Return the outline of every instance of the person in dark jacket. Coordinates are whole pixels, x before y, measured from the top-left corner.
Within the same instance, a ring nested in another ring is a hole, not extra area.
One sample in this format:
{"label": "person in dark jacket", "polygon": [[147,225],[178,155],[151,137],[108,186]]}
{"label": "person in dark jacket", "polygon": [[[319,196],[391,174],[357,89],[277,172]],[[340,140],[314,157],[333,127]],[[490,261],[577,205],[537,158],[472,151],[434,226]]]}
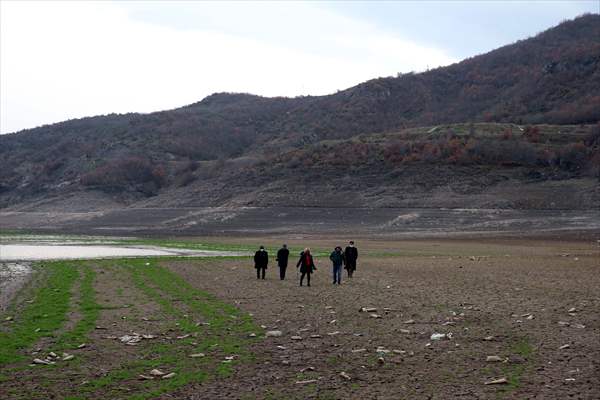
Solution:
{"label": "person in dark jacket", "polygon": [[307,286],[310,286],[310,277],[312,272],[316,270],[316,265],[315,267],[314,261],[309,248],[307,248],[302,252],[300,253],[300,257],[296,267],[300,267],[300,271],[301,275],[300,280],[300,286],[303,286],[303,282],[305,275],[307,278]]}
{"label": "person in dark jacket", "polygon": [[286,244],[283,244],[281,249],[278,250],[276,260],[278,264],[280,271],[280,279],[284,281],[288,263],[289,251]]}
{"label": "person in dark jacket", "polygon": [[353,274],[356,269],[356,264],[358,256],[358,250],[354,245],[354,241],[350,241],[348,246],[345,248],[344,255],[345,268],[347,271],[349,278],[352,278]]}
{"label": "person in dark jacket", "polygon": [[335,286],[336,282],[339,286],[341,284],[341,280],[343,260],[343,255],[341,246],[336,246],[334,250],[330,255],[330,259],[333,264],[333,283]]}
{"label": "person in dark jacket", "polygon": [[255,267],[257,271],[257,279],[261,279],[261,272],[262,274],[262,279],[265,280],[265,274],[268,264],[268,252],[264,248],[264,246],[260,246],[259,250],[255,253],[254,257]]}

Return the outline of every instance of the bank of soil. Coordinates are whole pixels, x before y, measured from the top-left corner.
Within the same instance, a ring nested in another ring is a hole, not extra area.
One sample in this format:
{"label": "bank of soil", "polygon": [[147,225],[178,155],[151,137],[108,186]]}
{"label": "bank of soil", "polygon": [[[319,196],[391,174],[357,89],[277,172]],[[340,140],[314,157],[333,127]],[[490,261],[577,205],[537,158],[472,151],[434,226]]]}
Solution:
{"label": "bank of soil", "polygon": [[23,286],[27,282],[32,270],[30,263],[24,262],[0,262],[0,311],[4,311],[8,306],[15,295]]}
{"label": "bank of soil", "polygon": [[[525,241],[481,242],[380,242],[372,245],[381,252],[386,248],[400,255],[392,257],[361,257],[354,279],[344,277],[342,286],[333,286],[329,261],[320,259],[311,287],[299,287],[294,266],[289,267],[287,280],[279,281],[275,267],[269,266],[266,280],[257,281],[250,261],[221,261],[199,268],[192,263],[173,263],[169,267],[194,285],[211,292],[249,312],[268,330],[281,330],[284,335],[265,339],[254,346],[257,364],[240,366],[232,378],[181,390],[177,395],[199,399],[228,398],[332,398],[392,399],[403,398],[467,399],[498,398],[591,399],[600,397],[600,324],[599,267],[600,253],[595,243]],[[508,384],[488,385],[484,383],[497,378],[507,378]],[[430,340],[433,333],[452,334],[450,339]],[[501,362],[486,362],[487,356],[499,356]],[[372,313],[358,311],[362,307],[378,308]],[[351,379],[340,377],[345,371]]]}

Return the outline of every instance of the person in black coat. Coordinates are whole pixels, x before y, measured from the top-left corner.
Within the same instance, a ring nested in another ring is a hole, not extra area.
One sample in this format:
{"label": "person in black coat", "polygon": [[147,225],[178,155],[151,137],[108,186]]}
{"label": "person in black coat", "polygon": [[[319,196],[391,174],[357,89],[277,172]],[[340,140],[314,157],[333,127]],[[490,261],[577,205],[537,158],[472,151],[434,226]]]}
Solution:
{"label": "person in black coat", "polygon": [[262,279],[265,279],[265,274],[268,264],[268,252],[264,248],[264,246],[260,246],[259,250],[255,253],[254,258],[255,267],[257,271],[257,279],[261,279],[261,272],[262,274]]}
{"label": "person in black coat", "polygon": [[301,276],[300,279],[300,286],[303,286],[303,280],[306,275],[307,278],[307,286],[310,286],[310,277],[312,272],[316,270],[316,265],[315,267],[314,261],[309,248],[307,248],[302,252],[300,253],[300,257],[296,267],[300,267]]}
{"label": "person in black coat", "polygon": [[277,253],[276,262],[277,260],[280,271],[280,279],[284,281],[288,263],[289,251],[286,244],[283,244],[282,247]]}
{"label": "person in black coat", "polygon": [[344,267],[347,271],[349,278],[352,278],[353,274],[356,269],[356,264],[358,256],[358,250],[354,245],[354,241],[350,241],[348,246],[344,249],[344,257],[345,267]]}

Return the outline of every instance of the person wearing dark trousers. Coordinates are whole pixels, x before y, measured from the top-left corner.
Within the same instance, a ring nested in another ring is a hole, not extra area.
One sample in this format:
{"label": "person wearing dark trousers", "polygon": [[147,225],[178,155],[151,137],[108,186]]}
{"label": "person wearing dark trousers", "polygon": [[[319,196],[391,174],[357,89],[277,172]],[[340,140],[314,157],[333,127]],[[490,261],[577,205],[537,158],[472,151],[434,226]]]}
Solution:
{"label": "person wearing dark trousers", "polygon": [[257,279],[261,279],[261,274],[263,281],[265,278],[265,274],[268,264],[268,252],[264,248],[264,246],[260,246],[259,250],[255,253],[254,258],[255,266],[257,273]]}
{"label": "person wearing dark trousers", "polygon": [[358,256],[358,250],[354,245],[354,241],[350,241],[348,246],[345,248],[344,253],[345,268],[347,271],[349,278],[352,278],[353,274],[356,269],[356,265]]}
{"label": "person wearing dark trousers", "polygon": [[341,280],[343,260],[343,255],[341,246],[336,246],[334,250],[330,255],[330,259],[333,264],[333,284],[341,285]]}
{"label": "person wearing dark trousers", "polygon": [[310,286],[310,277],[312,273],[316,270],[316,265],[315,267],[314,261],[309,248],[307,248],[302,252],[300,253],[300,257],[296,267],[300,267],[300,271],[301,275],[300,280],[300,286],[303,286],[303,282],[305,275],[307,278],[307,286]]}
{"label": "person wearing dark trousers", "polygon": [[278,250],[276,260],[278,263],[279,268],[280,272],[280,279],[284,281],[288,263],[289,251],[286,244],[283,244],[281,249]]}

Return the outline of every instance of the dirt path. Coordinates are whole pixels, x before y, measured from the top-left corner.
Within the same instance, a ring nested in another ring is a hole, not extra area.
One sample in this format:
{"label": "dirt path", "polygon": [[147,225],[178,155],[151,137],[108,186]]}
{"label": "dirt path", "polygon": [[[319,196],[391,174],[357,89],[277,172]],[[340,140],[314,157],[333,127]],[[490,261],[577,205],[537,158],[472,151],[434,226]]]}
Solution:
{"label": "dirt path", "polygon": [[[201,266],[183,262],[172,263],[169,267],[195,286],[210,292],[250,313],[269,330],[282,330],[283,336],[264,339],[254,346],[256,365],[239,367],[232,378],[183,389],[178,395],[196,399],[231,398],[314,398],[331,399],[352,398],[375,399],[419,398],[514,398],[591,399],[600,398],[600,336],[599,251],[590,243],[525,241],[498,244],[450,242],[379,243],[376,252],[388,248],[404,248],[407,255],[394,257],[362,257],[355,279],[344,278],[341,287],[331,286],[330,264],[322,260],[311,287],[298,287],[294,266],[290,267],[288,280],[280,282],[275,268],[269,268],[267,281],[256,281],[251,262],[221,261]],[[452,339],[430,340],[433,333],[452,333]],[[494,378],[507,378],[508,384],[484,385]],[[361,307],[377,307],[375,312],[358,312]],[[499,356],[501,362],[486,362],[487,356]],[[347,373],[351,380],[340,377],[341,372]]]}

